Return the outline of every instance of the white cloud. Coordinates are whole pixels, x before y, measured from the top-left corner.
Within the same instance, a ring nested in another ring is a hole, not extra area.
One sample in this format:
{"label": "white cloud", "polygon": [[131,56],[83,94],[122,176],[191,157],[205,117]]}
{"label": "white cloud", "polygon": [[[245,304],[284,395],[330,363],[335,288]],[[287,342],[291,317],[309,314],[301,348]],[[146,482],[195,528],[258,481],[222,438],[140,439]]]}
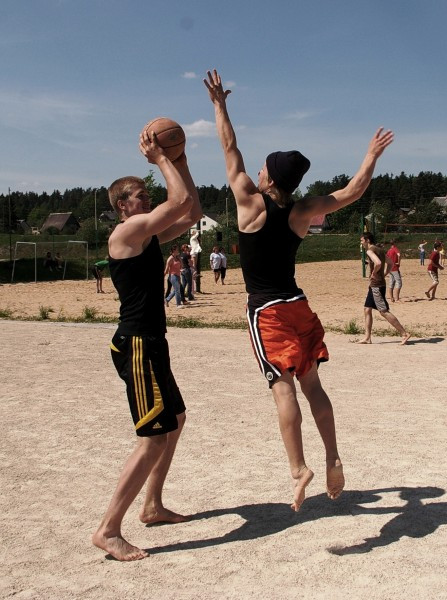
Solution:
{"label": "white cloud", "polygon": [[315,116],[319,114],[321,114],[316,111],[307,110],[298,110],[291,113],[287,114],[285,118],[287,119],[296,120],[304,120]]}
{"label": "white cloud", "polygon": [[237,85],[235,81],[229,80],[224,83],[224,87],[227,89],[235,88]]}
{"label": "white cloud", "polygon": [[189,79],[195,79],[198,77],[196,73],[192,71],[188,71],[183,73],[182,78]]}
{"label": "white cloud", "polygon": [[216,128],[214,122],[203,120],[205,119],[201,119],[193,123],[185,125],[182,125],[183,128],[187,137],[191,138],[198,137],[214,137],[216,134]]}

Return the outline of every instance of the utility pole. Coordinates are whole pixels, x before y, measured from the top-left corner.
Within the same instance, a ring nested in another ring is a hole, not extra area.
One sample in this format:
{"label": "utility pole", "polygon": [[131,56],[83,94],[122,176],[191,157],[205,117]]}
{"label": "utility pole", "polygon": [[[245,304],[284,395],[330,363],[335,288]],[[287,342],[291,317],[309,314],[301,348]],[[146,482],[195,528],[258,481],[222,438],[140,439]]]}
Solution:
{"label": "utility pole", "polygon": [[95,243],[96,257],[96,261],[98,261],[98,234],[97,213],[97,191],[95,188],[94,195],[94,209],[95,229]]}
{"label": "utility pole", "polygon": [[10,189],[8,186],[8,200],[9,216],[8,221],[9,227],[8,225],[9,233],[9,242],[10,258],[10,262],[12,262],[12,248],[11,219],[11,196]]}

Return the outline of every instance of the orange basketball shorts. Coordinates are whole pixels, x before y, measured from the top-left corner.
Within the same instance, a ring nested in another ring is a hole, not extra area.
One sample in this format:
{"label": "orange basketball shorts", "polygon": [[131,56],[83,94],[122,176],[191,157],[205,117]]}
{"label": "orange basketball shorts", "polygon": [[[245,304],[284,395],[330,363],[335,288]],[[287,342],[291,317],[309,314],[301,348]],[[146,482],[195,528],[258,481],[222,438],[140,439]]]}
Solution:
{"label": "orange basketball shorts", "polygon": [[324,340],[324,329],[317,315],[312,312],[304,295],[285,300],[279,299],[269,301],[260,306],[256,306],[256,300],[249,296],[247,306],[247,315],[252,346],[260,368],[267,380],[270,388],[281,375],[287,370],[294,374],[298,379],[306,374],[315,362],[325,362],[330,358]]}

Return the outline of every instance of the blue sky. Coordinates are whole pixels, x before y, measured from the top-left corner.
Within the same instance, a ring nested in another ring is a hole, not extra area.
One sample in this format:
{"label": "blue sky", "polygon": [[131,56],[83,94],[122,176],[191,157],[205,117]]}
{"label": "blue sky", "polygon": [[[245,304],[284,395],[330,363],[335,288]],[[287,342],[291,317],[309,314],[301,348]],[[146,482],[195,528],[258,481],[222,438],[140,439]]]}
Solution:
{"label": "blue sky", "polygon": [[396,138],[379,163],[375,174],[429,171],[447,173],[447,3],[443,0],[275,0],[227,0],[223,2],[207,0],[2,0],[0,9],[0,191],[47,191],[107,186],[116,178],[130,174],[145,176],[151,168],[138,150],[138,135],[144,124],[156,116],[167,116],[182,123],[187,134],[187,156],[196,185],[224,185],[226,181],[223,159],[214,124],[214,112],[202,80],[207,70],[216,67],[232,91],[227,103],[248,173],[255,178],[269,151],[298,149],[311,159],[312,166],[299,188],[303,191],[316,180],[329,180],[340,174],[354,175],[375,129],[381,125],[394,130]]}

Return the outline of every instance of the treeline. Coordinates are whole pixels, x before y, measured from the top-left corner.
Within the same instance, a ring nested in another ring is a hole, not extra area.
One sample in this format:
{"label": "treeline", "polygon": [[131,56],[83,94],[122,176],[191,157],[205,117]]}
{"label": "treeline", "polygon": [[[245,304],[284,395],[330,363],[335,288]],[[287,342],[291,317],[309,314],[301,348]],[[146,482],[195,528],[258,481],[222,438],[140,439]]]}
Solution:
{"label": "treeline", "polygon": [[[432,198],[447,195],[447,176],[440,173],[422,172],[416,176],[403,173],[397,176],[387,174],[374,177],[369,187],[361,200],[327,217],[333,232],[358,232],[360,217],[374,214],[378,223],[404,222],[413,223],[445,223],[445,212]],[[103,211],[111,211],[106,188],[102,187],[95,190],[91,188],[76,188],[62,192],[56,190],[51,193],[13,192],[9,195],[0,194],[0,232],[9,232],[9,222],[12,230],[17,231],[17,220],[24,220],[32,227],[41,227],[48,214],[55,212],[72,212],[81,222],[92,218],[95,213],[95,202],[98,217]],[[227,186],[217,188],[211,185],[197,187],[204,213],[218,217],[218,221],[224,226],[235,224],[235,203],[231,189]],[[331,181],[317,181],[308,187],[305,196],[313,196],[326,195],[345,186],[350,178],[346,175],[339,175]],[[165,187],[155,183],[152,171],[145,180],[151,192],[155,206],[166,198]],[[301,195],[298,191],[295,196],[298,200]]]}

